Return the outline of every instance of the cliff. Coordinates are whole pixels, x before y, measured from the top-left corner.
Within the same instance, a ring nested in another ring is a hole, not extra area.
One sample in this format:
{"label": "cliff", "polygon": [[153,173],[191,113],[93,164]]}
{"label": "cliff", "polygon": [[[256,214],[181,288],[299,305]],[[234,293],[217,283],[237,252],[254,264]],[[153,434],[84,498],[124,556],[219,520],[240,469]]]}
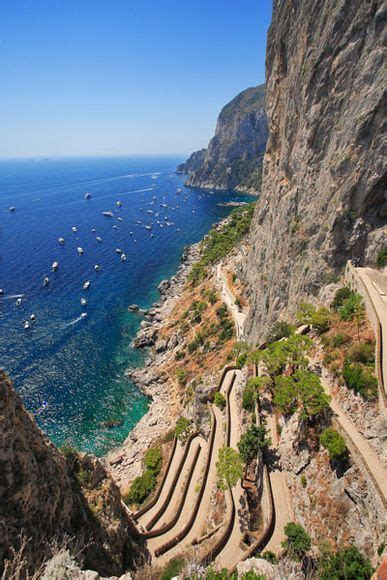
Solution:
{"label": "cliff", "polygon": [[383,68],[383,33],[386,17],[386,4],[381,0],[342,0],[338,2],[315,0],[275,2],[272,22],[268,36],[266,66],[266,105],[269,127],[269,137],[264,162],[262,191],[252,225],[252,245],[243,273],[250,285],[252,303],[247,329],[251,340],[262,338],[275,318],[292,316],[301,299],[316,300],[321,287],[335,280],[348,259],[359,258],[362,263],[373,262],[385,241],[387,212],[385,167],[382,148],[385,111]]}
{"label": "cliff", "polygon": [[217,121],[216,132],[207,149],[203,149],[192,154],[186,162],[178,166],[177,172],[188,174],[187,185],[209,189],[237,189],[256,192],[260,190],[262,159],[266,145],[268,132],[265,109],[265,86],[261,85],[256,87],[247,89],[238,95],[222,109]]}
{"label": "cliff", "polygon": [[[79,456],[69,448],[64,455],[47,439],[27,412],[4,372],[0,372],[0,574],[4,569],[6,560],[14,560],[14,551],[18,554],[26,541],[21,558],[21,577],[38,569],[42,562],[62,546],[70,547],[81,553],[82,563],[104,575],[119,575],[141,557],[143,552],[128,514],[122,504],[118,488],[107,475],[98,460],[89,456]],[[10,567],[4,577],[10,577]]]}

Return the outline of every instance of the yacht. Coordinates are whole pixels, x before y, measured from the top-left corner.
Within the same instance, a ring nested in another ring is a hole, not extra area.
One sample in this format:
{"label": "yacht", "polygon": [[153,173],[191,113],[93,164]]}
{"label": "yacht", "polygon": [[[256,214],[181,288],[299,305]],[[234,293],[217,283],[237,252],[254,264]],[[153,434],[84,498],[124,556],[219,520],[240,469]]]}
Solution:
{"label": "yacht", "polygon": [[115,251],[117,254],[122,254],[122,249],[118,248],[116,248]]}
{"label": "yacht", "polygon": [[100,270],[100,266],[97,264],[94,266],[94,270],[98,272]]}
{"label": "yacht", "polygon": [[87,290],[90,286],[90,281],[88,280],[84,283],[83,288],[85,290]]}
{"label": "yacht", "polygon": [[33,312],[30,316],[30,319],[33,323],[36,319],[36,316]]}
{"label": "yacht", "polygon": [[152,226],[151,225],[147,225],[144,227],[148,230],[151,230],[152,228]]}
{"label": "yacht", "polygon": [[102,212],[102,216],[103,215],[106,217],[112,217],[115,215],[110,211],[106,211]]}
{"label": "yacht", "polygon": [[113,225],[113,229],[116,229],[114,230],[118,229],[116,225]]}
{"label": "yacht", "polygon": [[19,307],[21,306],[22,302],[21,298],[18,298],[16,301],[16,306]]}
{"label": "yacht", "polygon": [[91,199],[91,194],[89,193],[85,193],[84,198],[84,199],[89,200]]}
{"label": "yacht", "polygon": [[96,239],[98,242],[102,242],[102,238],[99,236],[97,236]]}
{"label": "yacht", "polygon": [[45,286],[49,285],[50,280],[49,279],[47,276],[45,278],[44,276],[43,282],[43,286]]}
{"label": "yacht", "polygon": [[84,313],[81,313],[81,319],[85,319],[87,317],[87,313],[86,312],[82,312]]}
{"label": "yacht", "polygon": [[92,233],[95,233],[96,232],[95,228],[92,228],[91,232],[92,230]]}
{"label": "yacht", "polygon": [[60,245],[64,245],[65,241],[66,240],[62,237],[60,237],[59,236],[58,241]]}
{"label": "yacht", "polygon": [[117,217],[117,220],[121,222],[123,222],[124,221],[122,217]]}
{"label": "yacht", "polygon": [[81,305],[84,307],[88,304],[87,303],[86,299],[82,297],[80,300]]}
{"label": "yacht", "polygon": [[25,321],[24,324],[24,329],[26,330],[30,329],[30,323],[27,321]]}
{"label": "yacht", "polygon": [[4,291],[3,288],[0,288],[0,296],[4,295]]}
{"label": "yacht", "polygon": [[179,194],[183,191],[179,188],[177,188],[176,193]]}
{"label": "yacht", "polygon": [[133,236],[133,232],[131,230],[129,233],[130,236]]}
{"label": "yacht", "polygon": [[14,206],[10,206],[12,207],[9,207],[9,212],[13,213],[14,211],[15,213],[16,208]]}
{"label": "yacht", "polygon": [[121,201],[117,201],[116,204],[117,207],[122,207],[122,202]]}
{"label": "yacht", "polygon": [[58,270],[59,264],[57,261],[54,261],[52,264],[52,271],[54,272]]}
{"label": "yacht", "polygon": [[120,257],[121,261],[126,261],[127,258],[125,254],[123,252],[122,255]]}
{"label": "yacht", "polygon": [[82,247],[78,247],[77,250],[78,254],[81,255],[85,252],[84,251]]}
{"label": "yacht", "polygon": [[76,233],[78,231],[76,226],[73,226],[72,229],[73,232]]}

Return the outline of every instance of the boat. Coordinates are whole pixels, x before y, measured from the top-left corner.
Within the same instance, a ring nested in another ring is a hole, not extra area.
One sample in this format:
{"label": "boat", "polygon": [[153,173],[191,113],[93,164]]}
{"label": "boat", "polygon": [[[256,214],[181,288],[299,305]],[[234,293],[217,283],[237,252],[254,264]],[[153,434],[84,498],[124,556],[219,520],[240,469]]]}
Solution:
{"label": "boat", "polygon": [[86,299],[82,297],[80,300],[80,302],[83,307],[87,305],[87,303]]}
{"label": "boat", "polygon": [[106,217],[114,217],[114,214],[110,211],[105,211],[101,213],[103,214],[101,215],[104,215]]}
{"label": "boat", "polygon": [[113,225],[113,229],[116,229],[114,230],[118,229],[116,225]]}
{"label": "boat", "polygon": [[60,237],[59,236],[58,241],[60,245],[64,245],[65,241],[66,240],[62,237]]}
{"label": "boat", "polygon": [[130,230],[129,235],[132,236],[133,234],[132,230],[131,232]]}
{"label": "boat", "polygon": [[142,221],[140,220],[138,220],[134,223],[138,224],[142,224]]}
{"label": "boat", "polygon": [[4,295],[4,291],[3,288],[0,288],[0,296]]}
{"label": "boat", "polygon": [[19,307],[21,306],[22,302],[21,298],[18,298],[16,301],[16,306]]}
{"label": "boat", "polygon": [[147,225],[144,227],[148,230],[151,230],[152,228],[152,226],[151,225]]}
{"label": "boat", "polygon": [[27,321],[25,321],[24,324],[24,329],[26,330],[30,329],[30,323]]}
{"label": "boat", "polygon": [[14,211],[15,213],[16,208],[14,206],[10,206],[12,207],[9,207],[9,212],[13,213]]}
{"label": "boat", "polygon": [[150,236],[152,238],[154,238],[154,234],[152,232]]}
{"label": "boat", "polygon": [[43,282],[43,286],[45,286],[49,285],[50,281],[48,277],[46,277],[48,276],[44,277]]}
{"label": "boat", "polygon": [[117,207],[122,207],[122,202],[121,201],[117,201],[116,204]]}
{"label": "boat", "polygon": [[97,236],[96,239],[98,242],[102,242],[102,238],[99,236]]}
{"label": "boat", "polygon": [[54,261],[52,264],[52,271],[54,272],[58,270],[59,264],[57,261]]}
{"label": "boat", "polygon": [[87,317],[87,313],[86,312],[82,312],[84,313],[81,313],[81,319],[85,319]]}
{"label": "boat", "polygon": [[116,248],[115,251],[117,254],[121,254],[122,253],[122,249],[118,248]]}
{"label": "boat", "polygon": [[92,233],[95,233],[96,232],[95,228],[92,228],[91,232],[92,230]]}
{"label": "boat", "polygon": [[73,226],[72,229],[73,232],[76,233],[78,231],[76,226]]}
{"label": "boat", "polygon": [[147,213],[153,215],[153,211],[151,210],[147,210]]}
{"label": "boat", "polygon": [[90,283],[91,284],[89,280],[88,280],[84,283],[83,288],[85,290],[86,290],[90,287]]}
{"label": "boat", "polygon": [[123,253],[120,257],[121,261],[126,261],[127,258],[125,254]]}
{"label": "boat", "polygon": [[100,267],[97,263],[94,267],[95,272],[96,271],[99,271],[100,269]]}
{"label": "boat", "polygon": [[82,247],[78,247],[77,250],[78,254],[81,255],[85,252],[84,251]]}
{"label": "boat", "polygon": [[176,193],[179,194],[182,192],[182,189],[178,188],[177,187]]}
{"label": "boat", "polygon": [[122,217],[117,217],[117,220],[121,222],[123,222],[124,221]]}
{"label": "boat", "polygon": [[161,207],[167,208],[169,206],[165,203],[163,203],[162,202]]}
{"label": "boat", "polygon": [[36,316],[33,312],[30,316],[30,319],[33,323],[36,319]]}
{"label": "boat", "polygon": [[89,200],[90,200],[92,196],[91,195],[90,193],[85,193],[84,198],[84,199]]}

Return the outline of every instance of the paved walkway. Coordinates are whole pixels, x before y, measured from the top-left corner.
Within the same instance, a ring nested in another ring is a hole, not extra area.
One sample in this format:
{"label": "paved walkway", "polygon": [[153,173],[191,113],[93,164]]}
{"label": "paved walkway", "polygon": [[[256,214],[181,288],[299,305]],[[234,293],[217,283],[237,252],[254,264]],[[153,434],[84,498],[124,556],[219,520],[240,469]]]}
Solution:
{"label": "paved walkway", "polygon": [[[357,429],[355,425],[346,415],[339,405],[332,396],[330,406],[335,415],[338,422],[353,442],[362,456],[364,463],[368,469],[377,485],[381,498],[385,505],[387,501],[387,470],[385,470],[376,453]],[[321,380],[321,383],[326,393],[332,395],[326,369],[323,368]]]}
{"label": "paved walkway", "polygon": [[244,326],[246,318],[246,313],[242,311],[236,306],[235,301],[235,297],[231,291],[229,287],[227,278],[223,270],[221,265],[219,264],[216,269],[216,279],[219,290],[222,298],[230,310],[236,326],[236,332],[238,340],[242,340],[244,335]]}

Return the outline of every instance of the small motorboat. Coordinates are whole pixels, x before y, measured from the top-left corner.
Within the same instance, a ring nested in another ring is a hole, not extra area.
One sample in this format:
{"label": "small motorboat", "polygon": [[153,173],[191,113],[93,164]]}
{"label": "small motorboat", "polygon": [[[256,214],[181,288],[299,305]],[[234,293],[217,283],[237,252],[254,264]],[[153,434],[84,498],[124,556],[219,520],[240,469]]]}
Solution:
{"label": "small motorboat", "polygon": [[58,241],[60,245],[64,245],[65,241],[66,240],[62,237],[60,237],[59,236]]}
{"label": "small motorboat", "polygon": [[22,299],[21,298],[17,298],[16,302],[16,306],[19,307],[20,307],[22,303]]}
{"label": "small motorboat", "polygon": [[152,238],[154,238],[154,234],[152,232],[150,236]]}
{"label": "small motorboat", "polygon": [[0,296],[4,295],[4,291],[3,288],[0,288]]}
{"label": "small motorboat", "polygon": [[152,226],[151,225],[147,225],[144,227],[148,230],[151,230],[152,228]]}
{"label": "small motorboat", "polygon": [[137,220],[135,223],[139,225],[143,224],[142,223],[142,221],[141,220]]}
{"label": "small motorboat", "polygon": [[115,229],[115,230],[119,228],[115,225],[113,225],[113,229]]}
{"label": "small motorboat", "polygon": [[183,191],[179,188],[177,188],[176,193],[179,194]]}
{"label": "small motorboat", "polygon": [[24,324],[24,329],[26,330],[30,329],[30,323],[27,321],[25,321]]}
{"label": "small motorboat", "polygon": [[16,208],[14,206],[10,206],[12,207],[9,207],[9,212],[13,213],[14,211],[15,213]]}
{"label": "small motorboat", "polygon": [[91,232],[92,230],[92,233],[95,233],[96,232],[95,228],[92,228]]}
{"label": "small motorboat", "polygon": [[133,232],[131,230],[129,233],[130,236],[133,236]]}
{"label": "small motorboat", "polygon": [[123,222],[124,221],[122,217],[117,217],[117,220],[121,222]]}
{"label": "small motorboat", "polygon": [[167,208],[169,206],[165,203],[163,203],[162,202],[161,207]]}
{"label": "small motorboat", "polygon": [[50,282],[49,278],[46,276],[45,278],[44,276],[43,282],[43,286],[48,286]]}
{"label": "small motorboat", "polygon": [[85,252],[84,251],[82,247],[78,247],[77,250],[78,254],[81,255]]}
{"label": "small motorboat", "polygon": [[36,319],[36,316],[33,312],[30,316],[30,319],[33,323]]}
{"label": "small motorboat", "polygon": [[115,215],[110,211],[106,211],[102,212],[102,216],[103,215],[106,217],[112,217]]}
{"label": "small motorboat", "polygon": [[90,285],[91,284],[89,280],[88,280],[84,283],[83,288],[85,290],[89,289]]}
{"label": "small motorboat", "polygon": [[86,299],[82,297],[80,300],[81,305],[84,307],[88,304],[87,303]]}
{"label": "small motorboat", "polygon": [[116,248],[115,251],[117,254],[122,254],[122,249],[118,248]]}
{"label": "small motorboat", "polygon": [[120,257],[121,261],[126,261],[127,258],[125,254],[123,253]]}
{"label": "small motorboat", "polygon": [[84,313],[81,313],[81,319],[85,319],[87,317],[87,313],[86,312],[82,312]]}
{"label": "small motorboat", "polygon": [[117,201],[116,204],[117,207],[122,207],[122,202],[121,201]]}
{"label": "small motorboat", "polygon": [[78,231],[76,226],[73,226],[72,229],[73,232],[76,233]]}
{"label": "small motorboat", "polygon": [[153,210],[147,210],[147,213],[153,215]]}
{"label": "small motorboat", "polygon": [[100,270],[100,266],[97,264],[94,266],[94,270],[98,272]]}
{"label": "small motorboat", "polygon": [[58,270],[59,264],[57,261],[54,261],[52,264],[52,271],[54,272]]}
{"label": "small motorboat", "polygon": [[96,239],[99,243],[102,242],[102,238],[99,236],[97,236]]}
{"label": "small motorboat", "polygon": [[84,199],[89,200],[90,200],[92,196],[91,195],[91,194],[87,192],[86,194],[85,192]]}

